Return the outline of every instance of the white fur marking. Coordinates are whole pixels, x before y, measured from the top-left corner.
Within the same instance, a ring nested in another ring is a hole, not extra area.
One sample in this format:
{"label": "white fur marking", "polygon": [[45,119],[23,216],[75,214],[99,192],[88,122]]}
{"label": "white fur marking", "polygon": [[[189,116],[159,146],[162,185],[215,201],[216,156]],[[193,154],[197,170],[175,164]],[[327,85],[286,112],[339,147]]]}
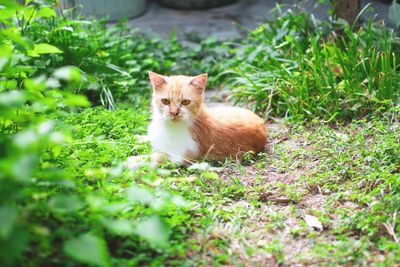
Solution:
{"label": "white fur marking", "polygon": [[190,124],[188,121],[184,120],[177,122],[172,122],[171,120],[155,115],[148,129],[148,136],[152,146],[153,151],[160,152],[166,154],[171,161],[176,162],[182,163],[185,156],[188,152],[196,153],[198,151],[198,147],[196,143],[193,139],[191,135],[189,130]]}

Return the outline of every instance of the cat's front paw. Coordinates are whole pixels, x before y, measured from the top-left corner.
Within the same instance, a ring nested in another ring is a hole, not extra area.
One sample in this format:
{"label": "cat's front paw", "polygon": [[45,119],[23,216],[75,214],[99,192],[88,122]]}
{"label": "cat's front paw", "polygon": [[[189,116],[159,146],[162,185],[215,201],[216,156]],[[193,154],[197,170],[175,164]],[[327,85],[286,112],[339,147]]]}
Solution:
{"label": "cat's front paw", "polygon": [[138,156],[134,156],[128,157],[125,163],[125,165],[128,169],[133,170],[135,170],[144,166],[152,166],[153,164],[150,156],[148,155],[140,155]]}

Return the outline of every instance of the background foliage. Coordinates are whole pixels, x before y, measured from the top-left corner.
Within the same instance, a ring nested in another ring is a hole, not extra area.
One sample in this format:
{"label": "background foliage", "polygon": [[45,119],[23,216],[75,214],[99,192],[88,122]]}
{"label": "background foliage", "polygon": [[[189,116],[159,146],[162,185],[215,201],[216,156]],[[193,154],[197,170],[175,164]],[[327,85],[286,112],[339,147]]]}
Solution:
{"label": "background foliage", "polygon": [[236,62],[228,73],[232,73],[232,77],[229,81],[238,102],[250,102],[254,109],[276,116],[290,116],[298,119],[321,118],[327,121],[338,120],[350,120],[355,117],[362,117],[370,113],[392,105],[398,103],[400,82],[398,73],[399,63],[399,49],[398,38],[392,31],[381,25],[369,21],[357,29],[345,24],[339,28],[332,31],[326,22],[319,22],[306,13],[297,14],[290,10],[280,11],[274,20],[262,24],[250,33],[247,40],[237,48]]}

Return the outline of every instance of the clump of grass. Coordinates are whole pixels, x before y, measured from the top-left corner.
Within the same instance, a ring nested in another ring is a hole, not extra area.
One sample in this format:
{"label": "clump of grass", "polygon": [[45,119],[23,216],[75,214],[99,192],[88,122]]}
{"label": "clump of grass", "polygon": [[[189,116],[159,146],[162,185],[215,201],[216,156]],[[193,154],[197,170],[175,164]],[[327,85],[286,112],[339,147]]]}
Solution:
{"label": "clump of grass", "polygon": [[250,103],[255,110],[278,116],[290,116],[297,119],[310,118],[321,118],[326,121],[349,119],[359,116],[364,116],[372,111],[387,107],[399,100],[400,85],[399,64],[399,54],[393,46],[394,36],[390,30],[380,25],[369,22],[359,29],[354,29],[348,25],[337,31],[332,31],[328,25],[314,20],[311,16],[305,13],[296,14],[290,10],[275,17],[275,21],[268,21],[262,24],[250,33],[247,40],[237,50],[238,56],[237,61],[229,72],[233,78],[229,79],[236,101]]}

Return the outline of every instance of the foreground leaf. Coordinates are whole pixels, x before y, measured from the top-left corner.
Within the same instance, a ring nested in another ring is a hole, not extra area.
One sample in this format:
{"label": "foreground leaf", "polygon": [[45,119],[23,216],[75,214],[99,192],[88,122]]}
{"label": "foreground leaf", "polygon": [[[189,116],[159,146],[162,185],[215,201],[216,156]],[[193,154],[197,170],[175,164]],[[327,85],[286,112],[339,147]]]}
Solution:
{"label": "foreground leaf", "polygon": [[127,220],[123,219],[113,219],[115,220],[107,219],[103,219],[101,222],[103,223],[104,227],[108,229],[111,233],[122,236],[126,236],[130,235],[134,233],[134,229],[131,222]]}
{"label": "foreground leaf", "polygon": [[60,195],[54,197],[49,200],[49,206],[54,212],[63,213],[74,212],[78,210],[84,206],[83,202],[77,196],[73,195],[69,196],[70,195]]}
{"label": "foreground leaf", "polygon": [[53,73],[54,77],[61,80],[70,81],[77,81],[75,82],[81,81],[82,76],[80,71],[77,67],[71,66],[65,66],[60,68],[59,68]]}
{"label": "foreground leaf", "polygon": [[153,216],[143,220],[138,223],[137,228],[137,234],[151,244],[157,247],[166,247],[168,244],[169,234],[170,230],[167,224],[163,221],[157,216]]}
{"label": "foreground leaf", "polygon": [[98,266],[109,266],[109,256],[107,248],[104,240],[90,233],[86,233],[76,238],[71,239],[65,242],[63,249],[64,253],[76,260],[82,263],[91,264]]}
{"label": "foreground leaf", "polygon": [[33,51],[38,54],[50,54],[59,53],[63,53],[60,49],[52,45],[44,43],[40,43],[35,45]]}
{"label": "foreground leaf", "polygon": [[15,208],[13,207],[5,206],[1,206],[0,209],[0,218],[2,218],[0,221],[0,239],[7,239],[12,231],[14,227],[14,225],[16,221],[17,216],[17,212]]}

